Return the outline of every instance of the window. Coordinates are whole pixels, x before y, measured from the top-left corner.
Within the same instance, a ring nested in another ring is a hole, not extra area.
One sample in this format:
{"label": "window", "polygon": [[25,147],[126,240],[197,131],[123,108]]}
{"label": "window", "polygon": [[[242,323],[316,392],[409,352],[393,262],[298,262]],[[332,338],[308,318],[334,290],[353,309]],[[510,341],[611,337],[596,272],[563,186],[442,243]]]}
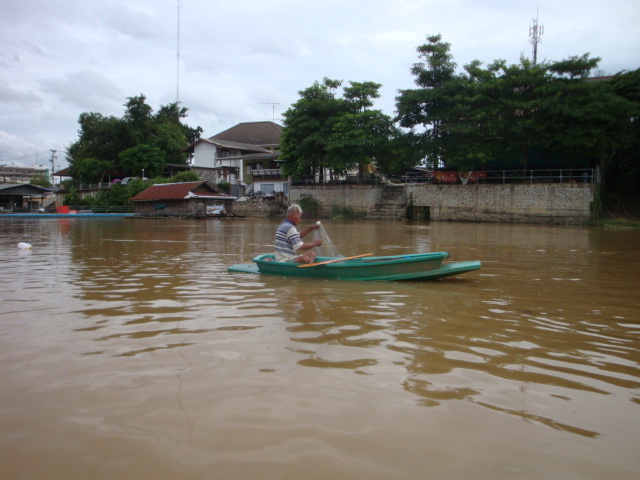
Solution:
{"label": "window", "polygon": [[274,184],[261,184],[260,187],[260,191],[264,194],[271,194],[274,190]]}

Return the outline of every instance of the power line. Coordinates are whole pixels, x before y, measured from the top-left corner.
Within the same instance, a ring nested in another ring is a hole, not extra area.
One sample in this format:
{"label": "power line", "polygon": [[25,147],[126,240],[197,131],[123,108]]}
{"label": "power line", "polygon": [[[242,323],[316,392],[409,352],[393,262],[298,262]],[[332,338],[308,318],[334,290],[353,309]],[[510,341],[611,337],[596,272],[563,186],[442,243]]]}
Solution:
{"label": "power line", "polygon": [[49,150],[43,150],[45,151],[40,151],[33,154],[25,155],[20,157],[16,157],[9,159],[5,159],[3,154],[2,158],[2,162],[9,162],[24,161],[29,159],[36,158],[36,159],[40,156],[45,155],[49,153]]}

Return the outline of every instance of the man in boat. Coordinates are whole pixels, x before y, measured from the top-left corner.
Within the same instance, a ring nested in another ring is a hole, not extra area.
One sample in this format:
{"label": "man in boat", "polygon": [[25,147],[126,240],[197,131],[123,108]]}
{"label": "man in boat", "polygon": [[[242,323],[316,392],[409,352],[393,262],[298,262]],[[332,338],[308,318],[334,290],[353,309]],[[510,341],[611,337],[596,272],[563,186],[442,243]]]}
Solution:
{"label": "man in boat", "polygon": [[[295,227],[300,223],[302,215],[302,209],[298,204],[293,204],[287,209],[286,218],[279,226],[276,232],[275,239],[275,258],[277,262],[312,263],[315,261],[316,255],[311,249],[322,245],[322,240],[317,240],[310,242],[304,242],[301,240],[311,232],[320,228],[320,225],[316,224],[310,225],[299,233]],[[298,252],[305,252],[300,254]]]}

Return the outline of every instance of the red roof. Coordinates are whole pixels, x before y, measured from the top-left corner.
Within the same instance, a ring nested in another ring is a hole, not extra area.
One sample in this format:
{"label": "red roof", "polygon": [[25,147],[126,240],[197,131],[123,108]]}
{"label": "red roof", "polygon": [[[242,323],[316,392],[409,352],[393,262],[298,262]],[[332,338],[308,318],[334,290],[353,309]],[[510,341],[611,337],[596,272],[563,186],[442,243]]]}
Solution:
{"label": "red roof", "polygon": [[209,198],[230,199],[236,198],[218,193],[211,187],[203,181],[187,182],[165,184],[157,184],[148,188],[131,199],[133,201],[149,201],[172,200],[181,200],[191,198],[201,198],[205,197]]}

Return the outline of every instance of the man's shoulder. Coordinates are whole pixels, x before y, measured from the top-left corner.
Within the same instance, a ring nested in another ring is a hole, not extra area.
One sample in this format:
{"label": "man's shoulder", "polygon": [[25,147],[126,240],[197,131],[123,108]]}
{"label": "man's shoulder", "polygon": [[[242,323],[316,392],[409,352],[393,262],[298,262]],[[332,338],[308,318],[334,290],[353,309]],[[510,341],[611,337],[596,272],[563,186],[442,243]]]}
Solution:
{"label": "man's shoulder", "polygon": [[292,228],[296,228],[295,227],[292,223],[287,220],[285,220],[279,225],[277,230],[282,231],[288,231]]}

